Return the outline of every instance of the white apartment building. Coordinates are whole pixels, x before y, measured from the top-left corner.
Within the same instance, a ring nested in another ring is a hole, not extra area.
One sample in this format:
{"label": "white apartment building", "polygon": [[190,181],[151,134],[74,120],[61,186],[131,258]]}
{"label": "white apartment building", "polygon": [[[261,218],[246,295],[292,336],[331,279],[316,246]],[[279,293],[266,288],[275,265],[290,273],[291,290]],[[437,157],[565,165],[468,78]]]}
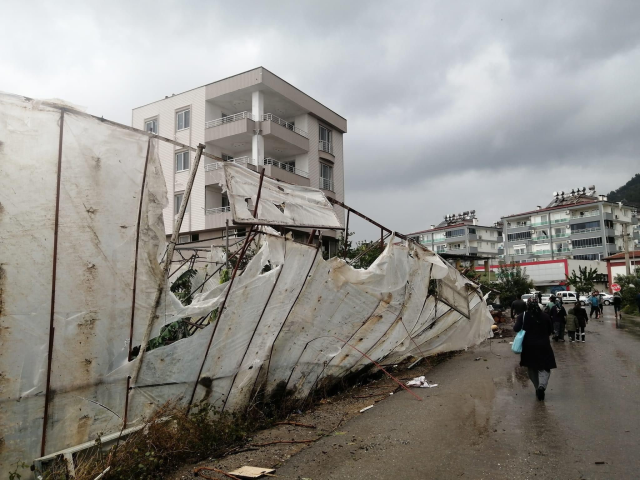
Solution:
{"label": "white apartment building", "polygon": [[445,215],[443,221],[437,225],[431,225],[429,229],[407,234],[415,241],[444,256],[495,258],[501,257],[503,250],[502,226],[497,224],[493,226],[480,226],[474,210],[457,214]]}
{"label": "white apartment building", "polygon": [[630,236],[637,221],[635,208],[621,203],[608,202],[606,195],[596,195],[595,185],[588,188],[574,189],[570,192],[554,192],[554,199],[545,207],[538,206],[536,210],[510,215],[503,217],[505,246],[504,255],[505,263],[522,263],[534,261],[548,261],[562,259],[585,260],[590,261],[599,260],[625,250],[624,234]]}
{"label": "white apartment building", "polygon": [[[255,171],[265,170],[265,175],[293,184],[320,188],[328,196],[344,202],[343,136],[347,131],[347,120],[263,67],[258,68],[132,109],[132,126],[149,131],[193,147],[201,143],[206,145],[206,152]],[[222,163],[203,156],[199,166],[179,237],[180,243],[194,242],[217,243],[223,233],[227,219],[231,225],[231,214],[228,200],[214,180],[213,173]],[[160,157],[171,201],[164,213],[166,235],[172,234],[174,216],[179,209],[195,153],[160,142]],[[336,250],[336,232],[322,231],[324,255],[334,255]],[[230,236],[243,236],[245,228],[231,226]],[[341,207],[335,207],[339,219],[344,225],[344,213]],[[293,232],[301,238],[310,232]]]}

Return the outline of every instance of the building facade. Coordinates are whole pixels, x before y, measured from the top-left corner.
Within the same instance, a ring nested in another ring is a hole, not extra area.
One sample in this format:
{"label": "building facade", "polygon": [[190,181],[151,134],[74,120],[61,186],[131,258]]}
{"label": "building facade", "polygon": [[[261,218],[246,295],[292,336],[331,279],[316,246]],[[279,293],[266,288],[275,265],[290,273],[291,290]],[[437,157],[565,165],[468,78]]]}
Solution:
{"label": "building facade", "polygon": [[586,188],[574,190],[566,195],[562,192],[554,192],[554,199],[544,208],[540,206],[535,210],[503,217],[504,259],[506,263],[518,263],[547,261],[561,259],[590,260],[601,260],[624,249],[624,235],[631,236],[633,225],[637,223],[635,208],[618,203],[608,202],[606,195],[597,195],[593,185],[587,192]]}
{"label": "building facade", "polygon": [[493,258],[498,258],[502,255],[503,233],[502,227],[498,224],[491,226],[480,226],[473,210],[459,214],[445,215],[444,221],[437,225],[432,225],[429,229],[408,234],[413,240],[440,254],[447,254],[473,257],[473,256]]}
{"label": "building facade", "polygon": [[[133,109],[131,126],[152,132],[190,146],[206,145],[205,152],[255,171],[265,170],[265,175],[293,184],[320,188],[328,196],[344,202],[343,136],[347,130],[347,120],[263,67],[255,69]],[[228,199],[214,179],[213,173],[222,163],[203,156],[196,176],[179,237],[180,243],[212,241],[221,237],[227,221],[232,222]],[[174,216],[180,207],[195,153],[161,142],[159,154],[166,180],[170,201],[164,212],[166,235],[172,234]],[[327,254],[335,254],[335,231],[322,232]],[[245,229],[231,226],[230,235],[242,236]],[[339,220],[344,224],[344,211],[335,206]]]}

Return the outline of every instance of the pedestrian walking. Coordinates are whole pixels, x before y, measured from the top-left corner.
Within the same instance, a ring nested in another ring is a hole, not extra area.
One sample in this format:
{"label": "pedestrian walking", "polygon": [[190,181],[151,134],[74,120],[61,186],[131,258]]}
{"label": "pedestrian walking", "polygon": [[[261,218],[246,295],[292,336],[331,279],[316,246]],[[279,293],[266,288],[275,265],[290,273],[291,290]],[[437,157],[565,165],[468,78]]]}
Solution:
{"label": "pedestrian walking", "polygon": [[575,313],[575,309],[579,306],[579,304],[569,310],[566,317],[566,327],[568,334],[570,343],[574,343],[576,339],[576,333],[579,327],[577,318]]}
{"label": "pedestrian walking", "polygon": [[604,314],[604,302],[603,295],[599,294],[598,295],[598,300],[599,314],[600,318],[602,318]]}
{"label": "pedestrian walking", "polygon": [[585,308],[579,303],[574,306],[573,312],[577,322],[576,338],[576,342],[580,342],[585,343],[585,329],[589,319]]}
{"label": "pedestrian walking", "polygon": [[515,333],[523,329],[526,333],[523,340],[520,365],[527,368],[529,377],[534,386],[538,400],[542,401],[545,397],[545,392],[549,381],[551,370],[556,368],[555,358],[549,338],[553,330],[550,318],[546,313],[541,311],[536,300],[530,299],[527,303],[527,308],[525,312],[518,315],[514,329]]}
{"label": "pedestrian walking", "polygon": [[588,300],[591,307],[589,315],[590,319],[595,312],[597,320],[599,313],[599,304],[597,292],[593,291],[591,296]]}
{"label": "pedestrian walking", "polygon": [[619,315],[621,319],[621,314],[622,298],[620,294],[616,292],[614,295],[613,302],[615,318],[618,319]]}
{"label": "pedestrian walking", "polygon": [[566,320],[567,312],[560,297],[556,297],[556,312],[554,320],[554,330],[557,341],[564,342],[564,335]]}
{"label": "pedestrian walking", "polygon": [[519,298],[515,300],[514,300],[511,305],[511,314],[510,316],[512,320],[515,320],[516,316],[521,313],[523,313],[526,309],[526,302]]}

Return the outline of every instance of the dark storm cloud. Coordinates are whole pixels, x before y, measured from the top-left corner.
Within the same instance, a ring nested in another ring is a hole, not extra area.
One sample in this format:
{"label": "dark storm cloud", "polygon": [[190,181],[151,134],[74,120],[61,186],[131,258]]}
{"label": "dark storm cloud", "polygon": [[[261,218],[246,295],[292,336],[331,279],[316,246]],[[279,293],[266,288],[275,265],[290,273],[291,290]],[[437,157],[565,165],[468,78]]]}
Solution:
{"label": "dark storm cloud", "polygon": [[[344,140],[347,201],[357,207],[375,206],[374,214],[399,230],[417,230],[437,221],[445,213],[476,208],[487,224],[506,213],[530,209],[533,204],[546,203],[547,191],[565,188],[570,175],[580,182],[597,184],[601,192],[616,188],[638,170],[640,90],[640,1],[587,1],[541,2],[487,0],[434,2],[333,1],[189,2],[16,2],[5,5],[0,21],[0,90],[40,97],[59,97],[88,107],[88,111],[129,124],[131,108],[258,66],[266,67],[349,119],[349,132]],[[503,181],[517,186],[515,195],[485,188],[480,198],[476,187]]]}

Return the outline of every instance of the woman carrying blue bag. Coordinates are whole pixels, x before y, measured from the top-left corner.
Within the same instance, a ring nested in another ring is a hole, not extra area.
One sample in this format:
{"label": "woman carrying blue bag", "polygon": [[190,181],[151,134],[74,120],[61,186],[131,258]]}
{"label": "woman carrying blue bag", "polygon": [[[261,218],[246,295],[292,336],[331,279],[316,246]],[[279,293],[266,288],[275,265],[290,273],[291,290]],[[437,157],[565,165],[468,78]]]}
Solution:
{"label": "woman carrying blue bag", "polygon": [[[528,299],[525,313],[518,315],[514,328],[515,332],[525,331],[522,341],[520,365],[528,368],[528,374],[536,390],[537,400],[544,400],[550,374],[550,370],[556,368],[555,358],[549,337],[553,334],[553,328],[550,317],[540,310],[536,299]],[[514,350],[518,349],[514,339]]]}

